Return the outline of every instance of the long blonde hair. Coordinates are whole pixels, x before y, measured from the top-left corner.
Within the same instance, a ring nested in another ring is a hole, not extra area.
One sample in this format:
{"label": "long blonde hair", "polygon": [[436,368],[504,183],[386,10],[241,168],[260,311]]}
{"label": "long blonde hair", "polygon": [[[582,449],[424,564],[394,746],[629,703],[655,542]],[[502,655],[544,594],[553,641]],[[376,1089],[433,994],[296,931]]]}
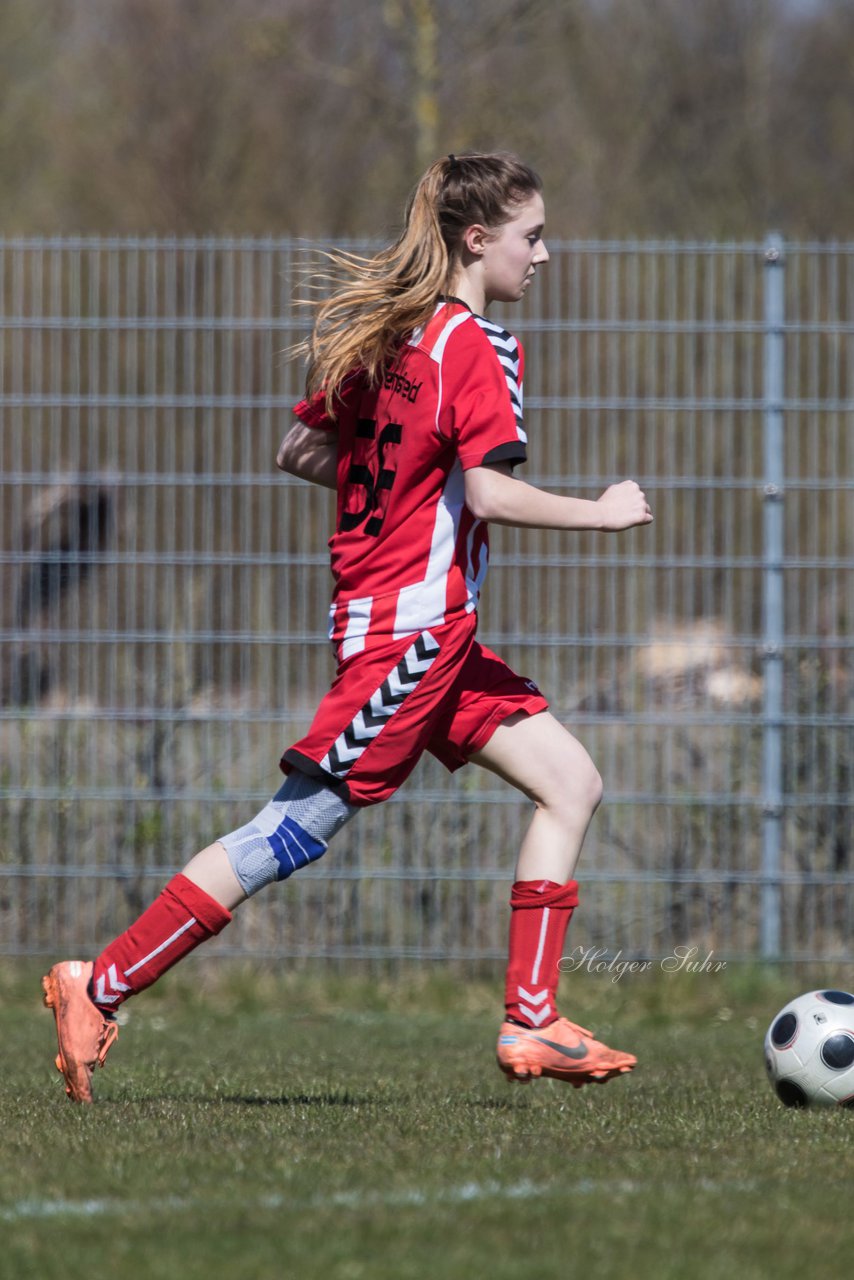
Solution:
{"label": "long blonde hair", "polygon": [[400,346],[402,340],[429,319],[440,296],[448,293],[460,257],[464,230],[475,223],[494,231],[512,218],[515,209],[543,187],[538,174],[511,154],[447,155],[430,166],[416,186],[407,205],[403,232],[394,244],[371,258],[340,252],[325,255],[334,268],[335,293],[317,304],[312,335],[298,350],[308,353],[307,394],[324,391],[326,412],[334,419],[336,398],[345,377],[358,368],[374,386]]}

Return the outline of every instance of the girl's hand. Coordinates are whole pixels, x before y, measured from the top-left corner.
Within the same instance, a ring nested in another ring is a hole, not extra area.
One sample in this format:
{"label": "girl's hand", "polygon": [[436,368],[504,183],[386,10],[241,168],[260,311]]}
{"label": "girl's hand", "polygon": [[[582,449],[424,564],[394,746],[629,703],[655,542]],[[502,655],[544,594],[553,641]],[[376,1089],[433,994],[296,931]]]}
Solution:
{"label": "girl's hand", "polygon": [[627,480],[610,486],[597,500],[597,505],[600,509],[602,522],[600,527],[605,531],[618,531],[653,522],[653,517],[644,493],[634,480]]}

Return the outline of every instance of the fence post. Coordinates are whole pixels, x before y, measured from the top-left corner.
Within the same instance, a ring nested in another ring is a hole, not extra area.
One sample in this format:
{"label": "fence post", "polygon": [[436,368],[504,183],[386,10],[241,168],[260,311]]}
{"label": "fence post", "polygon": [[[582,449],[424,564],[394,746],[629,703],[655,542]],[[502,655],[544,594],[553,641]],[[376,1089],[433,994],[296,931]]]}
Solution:
{"label": "fence post", "polygon": [[780,877],[783,824],[783,692],[785,627],[783,567],[784,547],[784,337],[785,285],[783,240],[774,233],[766,239],[764,279],[764,431],[762,638],[763,679],[762,810],[762,842],[760,946],[763,959],[777,959],[781,951],[781,894]]}

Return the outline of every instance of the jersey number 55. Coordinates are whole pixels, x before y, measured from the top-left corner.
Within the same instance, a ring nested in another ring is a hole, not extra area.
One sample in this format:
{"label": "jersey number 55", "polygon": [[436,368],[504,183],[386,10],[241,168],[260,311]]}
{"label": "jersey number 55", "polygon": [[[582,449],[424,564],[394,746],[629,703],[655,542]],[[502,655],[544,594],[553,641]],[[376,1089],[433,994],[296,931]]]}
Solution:
{"label": "jersey number 55", "polygon": [[352,531],[364,523],[366,535],[377,536],[381,530],[389,494],[394,482],[396,470],[393,464],[394,449],[389,448],[401,444],[403,427],[400,423],[388,422],[377,435],[377,422],[370,419],[361,419],[357,424],[352,461],[347,477],[347,485],[339,527],[342,532]]}

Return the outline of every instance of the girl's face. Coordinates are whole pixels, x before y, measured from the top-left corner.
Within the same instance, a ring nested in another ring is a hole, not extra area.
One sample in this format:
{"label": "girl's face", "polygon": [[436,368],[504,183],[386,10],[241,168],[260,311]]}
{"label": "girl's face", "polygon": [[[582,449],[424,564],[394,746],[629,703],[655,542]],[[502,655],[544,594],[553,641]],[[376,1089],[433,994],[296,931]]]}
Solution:
{"label": "girl's face", "polygon": [[533,193],[525,203],[517,207],[514,216],[495,233],[482,241],[482,276],[486,303],[518,301],[523,297],[538,265],[548,262],[549,255],[542,238],[544,222],[544,203],[540,193]]}

